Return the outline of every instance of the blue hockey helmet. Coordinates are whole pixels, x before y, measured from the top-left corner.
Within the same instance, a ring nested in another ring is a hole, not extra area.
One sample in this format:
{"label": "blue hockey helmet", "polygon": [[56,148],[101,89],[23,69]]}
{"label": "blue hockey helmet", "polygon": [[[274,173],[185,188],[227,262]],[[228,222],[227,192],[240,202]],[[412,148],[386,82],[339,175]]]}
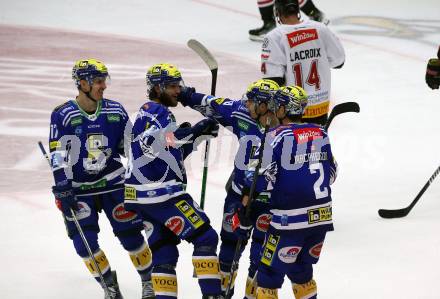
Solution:
{"label": "blue hockey helmet", "polygon": [[103,78],[110,77],[106,66],[101,62],[95,59],[82,59],[77,61],[76,61],[74,66],[72,70],[72,77],[78,89],[80,86],[80,80],[86,80],[91,86],[94,78]]}
{"label": "blue hockey helmet", "polygon": [[304,113],[308,100],[307,102],[308,97],[306,91],[302,88],[298,86],[283,86],[275,93],[274,98],[275,109],[278,110],[281,106],[285,106],[286,116],[302,116]]}

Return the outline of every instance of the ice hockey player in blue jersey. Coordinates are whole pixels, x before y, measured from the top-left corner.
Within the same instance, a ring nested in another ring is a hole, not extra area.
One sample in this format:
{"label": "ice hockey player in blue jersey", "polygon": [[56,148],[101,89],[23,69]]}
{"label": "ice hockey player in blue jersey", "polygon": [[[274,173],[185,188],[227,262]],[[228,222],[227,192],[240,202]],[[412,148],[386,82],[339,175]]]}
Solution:
{"label": "ice hockey player in blue jersey", "polygon": [[115,275],[103,251],[98,244],[99,227],[98,223],[99,213],[103,211],[111,223],[114,233],[130,256],[132,262],[141,277],[142,283],[142,298],[146,299],[155,298],[152,291],[151,274],[152,262],[151,253],[141,233],[143,229],[142,221],[135,213],[126,211],[123,206],[124,192],[124,177],[125,169],[121,163],[120,156],[124,154],[124,130],[129,119],[125,110],[121,104],[115,101],[103,98],[108,72],[104,64],[94,59],[84,59],[76,62],[72,71],[72,77],[78,89],[78,96],[55,108],[51,116],[49,144],[51,165],[55,181],[53,189],[57,205],[62,212],[68,235],[72,239],[77,254],[83,258],[85,264],[97,281],[100,282],[99,275],[74,224],[70,209],[73,209],[104,278],[108,291],[105,298],[122,298]]}
{"label": "ice hockey player in blue jersey", "polygon": [[177,279],[175,269],[179,254],[176,246],[182,238],[194,245],[192,261],[204,299],[221,299],[220,279],[217,253],[218,235],[210,224],[209,218],[185,190],[186,178],[184,160],[203,139],[217,136],[218,125],[214,120],[204,119],[192,126],[186,122],[177,127],[175,118],[169,107],[178,106],[177,98],[181,91],[182,77],[177,68],[169,64],[163,63],[154,65],[148,69],[146,76],[149,99],[140,109],[132,130],[131,150],[125,192],[125,205],[126,209],[135,211],[144,219],[152,223],[154,232],[149,241],[153,256],[153,267],[152,280],[155,293],[157,299],[166,299],[177,298]]}
{"label": "ice hockey player in blue jersey", "polygon": [[[243,238],[243,251],[246,244],[250,230],[254,227],[252,235],[249,274],[246,285],[246,293],[245,298],[255,298],[256,289],[253,284],[253,278],[260,259],[260,251],[264,241],[264,235],[270,221],[270,217],[268,204],[269,200],[268,194],[264,192],[257,198],[250,222],[245,230],[233,231],[232,218],[237,209],[241,206],[243,183],[245,176],[250,154],[259,144],[263,128],[268,120],[271,126],[277,125],[278,121],[269,109],[274,93],[279,88],[278,84],[271,80],[263,79],[250,84],[242,100],[235,100],[196,93],[194,88],[186,87],[179,98],[183,105],[197,110],[206,116],[213,117],[223,126],[233,132],[239,140],[240,147],[235,159],[232,184],[228,191],[225,199],[221,232],[221,243],[219,256],[222,279],[222,290],[225,291],[229,282],[232,262],[238,238]],[[235,276],[231,284],[234,284]]]}
{"label": "ice hockey player in blue jersey", "polygon": [[[277,289],[281,287],[286,274],[293,284],[293,291],[296,299],[317,298],[317,288],[313,276],[313,264],[318,262],[327,231],[333,231],[332,216],[331,185],[336,177],[337,167],[333,157],[327,133],[319,125],[303,123],[301,119],[307,104],[307,95],[302,88],[294,86],[287,86],[279,89],[275,95],[275,112],[282,125],[270,130],[267,135],[260,173],[263,173],[258,177],[256,191],[272,189],[271,194],[271,210],[272,218],[266,236],[260,263],[257,274],[257,299],[277,299]],[[253,180],[246,180],[246,185],[250,188]]]}

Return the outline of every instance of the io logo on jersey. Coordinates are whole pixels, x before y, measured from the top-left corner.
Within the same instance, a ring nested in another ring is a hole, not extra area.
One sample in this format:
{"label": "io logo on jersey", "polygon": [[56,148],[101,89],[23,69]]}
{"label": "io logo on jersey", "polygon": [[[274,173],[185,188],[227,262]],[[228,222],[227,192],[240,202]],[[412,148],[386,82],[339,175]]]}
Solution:
{"label": "io logo on jersey", "polygon": [[322,241],[321,243],[319,243],[314,246],[309,250],[309,254],[313,257],[317,259],[319,258],[322,248],[323,244],[323,242]]}
{"label": "io logo on jersey", "polygon": [[278,256],[281,261],[285,263],[294,263],[296,260],[298,255],[302,248],[300,247],[292,246],[294,247],[287,247],[281,248],[278,252]]}
{"label": "io logo on jersey", "polygon": [[289,43],[290,47],[292,48],[299,45],[313,40],[317,40],[318,38],[318,34],[316,29],[303,29],[305,30],[300,30],[289,33],[287,36]]}
{"label": "io logo on jersey", "polygon": [[124,209],[123,203],[120,203],[114,208],[112,212],[113,216],[114,219],[119,222],[127,222],[131,221],[137,217],[137,214],[133,212],[128,211]]}
{"label": "io logo on jersey", "polygon": [[172,231],[175,235],[179,235],[182,233],[184,226],[184,220],[182,217],[178,216],[174,216],[170,218],[165,222],[165,226]]}
{"label": "io logo on jersey", "polygon": [[257,219],[256,223],[256,227],[259,231],[263,232],[267,232],[268,229],[270,224],[271,219],[271,215],[269,214],[261,214]]}

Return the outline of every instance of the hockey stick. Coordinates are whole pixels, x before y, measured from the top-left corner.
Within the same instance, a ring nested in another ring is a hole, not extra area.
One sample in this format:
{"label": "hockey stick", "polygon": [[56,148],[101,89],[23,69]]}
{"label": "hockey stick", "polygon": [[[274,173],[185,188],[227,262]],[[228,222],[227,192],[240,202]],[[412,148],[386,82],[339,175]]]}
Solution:
{"label": "hockey stick", "polygon": [[439,166],[432,175],[423,187],[419,192],[415,198],[410,204],[410,205],[404,208],[391,210],[385,209],[379,209],[378,212],[379,216],[383,218],[399,218],[407,216],[412,209],[434,180],[440,172],[440,166]]}
{"label": "hockey stick", "polygon": [[[106,297],[111,298],[110,292],[107,285],[105,281],[102,273],[94,256],[86,239],[83,231],[78,221],[72,208],[70,208],[70,211],[74,222],[77,229],[86,248],[88,252],[90,258],[91,258],[95,268],[96,268],[98,273],[106,295]],[[38,141],[39,148],[49,164],[50,169],[51,168],[51,164],[50,159],[41,141]]]}
{"label": "hockey stick", "polygon": [[[265,126],[263,136],[261,140],[262,143],[258,157],[258,161],[253,175],[252,182],[249,193],[249,198],[245,210],[245,217],[248,218],[250,217],[251,209],[251,205],[254,200],[254,195],[256,187],[258,177],[262,162],[264,149],[266,138],[267,133],[269,129],[270,122],[270,118],[268,116],[267,121]],[[225,293],[225,299],[229,299],[232,286],[232,281],[236,271],[238,268],[240,252],[242,247],[243,239],[239,238],[237,242],[231,266],[230,274],[227,287]]]}
{"label": "hockey stick", "polygon": [[343,102],[345,103],[341,103],[334,106],[329,116],[324,128],[327,131],[332,121],[337,115],[348,112],[353,112],[358,113],[360,112],[360,108],[358,103],[354,102]]}
{"label": "hockey stick", "polygon": [[[211,80],[211,95],[215,97],[216,84],[217,80],[218,64],[216,60],[206,47],[198,41],[194,39],[190,39],[187,43],[188,47],[198,54],[201,58],[208,66],[211,72],[212,77]],[[203,210],[204,208],[207,179],[209,158],[210,140],[208,139],[205,144],[204,163],[202,181],[201,197],[200,202],[200,206]]]}

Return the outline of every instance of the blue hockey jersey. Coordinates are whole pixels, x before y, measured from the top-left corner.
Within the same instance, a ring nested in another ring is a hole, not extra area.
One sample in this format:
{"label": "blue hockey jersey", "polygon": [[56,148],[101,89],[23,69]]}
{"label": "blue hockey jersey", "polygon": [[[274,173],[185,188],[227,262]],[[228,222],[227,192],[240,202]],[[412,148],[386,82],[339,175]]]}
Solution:
{"label": "blue hockey jersey", "polygon": [[[260,172],[258,179],[256,191],[271,190],[271,211],[273,215],[271,225],[277,229],[285,230],[318,227],[328,230],[333,229],[332,222],[332,209],[331,190],[330,186],[336,178],[337,166],[333,156],[327,134],[321,126],[305,123],[303,124],[291,124],[270,129],[267,135]],[[250,188],[252,181],[246,179],[245,184]],[[260,154],[257,149],[255,155]]]}
{"label": "blue hockey jersey", "polygon": [[236,155],[234,163],[234,179],[232,183],[232,189],[238,194],[242,195],[243,181],[247,174],[247,166],[252,152],[259,146],[261,137],[264,130],[255,120],[251,118],[249,111],[244,102],[240,100],[234,100],[227,98],[221,98],[194,92],[190,98],[182,99],[182,105],[191,107],[204,115],[215,119],[223,126],[232,132],[239,140],[239,149]]}
{"label": "blue hockey jersey", "polygon": [[184,159],[193,151],[193,136],[190,128],[177,128],[175,117],[167,107],[157,102],[149,101],[142,106],[139,111],[132,130],[131,152],[129,156],[129,160],[126,178],[125,197],[125,203],[150,204],[161,203],[171,198],[185,193],[186,175],[184,164]]}
{"label": "blue hockey jersey", "polygon": [[51,165],[56,185],[61,186],[71,184],[76,194],[96,194],[108,192],[123,187],[125,170],[119,156],[124,153],[124,131],[129,120],[126,112],[121,104],[112,100],[104,99],[99,102],[95,113],[89,114],[82,110],[75,100],[70,100],[55,108],[51,116],[49,143]]}

